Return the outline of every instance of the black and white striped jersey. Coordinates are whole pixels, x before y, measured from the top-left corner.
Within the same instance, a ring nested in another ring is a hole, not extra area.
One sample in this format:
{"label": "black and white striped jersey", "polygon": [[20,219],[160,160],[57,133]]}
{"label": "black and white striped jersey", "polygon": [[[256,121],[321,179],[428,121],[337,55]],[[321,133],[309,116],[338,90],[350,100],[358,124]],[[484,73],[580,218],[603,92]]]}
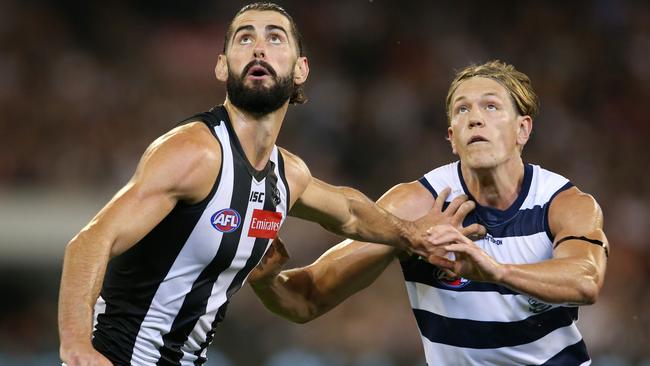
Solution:
{"label": "black and white striped jersey", "polygon": [[[413,257],[401,262],[409,297],[420,332],[428,365],[589,365],[590,361],[585,344],[576,326],[578,308],[574,306],[549,304],[500,285],[472,281],[462,278],[453,278],[426,261]],[[517,264],[534,263],[553,258],[553,239],[548,223],[549,206],[557,194],[573,186],[567,179],[535,165],[525,164],[523,183],[518,197],[511,207],[505,211],[479,205],[466,218],[464,224],[480,223],[487,228],[487,236],[475,243],[499,262]],[[435,196],[446,187],[452,188],[447,204],[462,193],[472,197],[464,182],[459,161],[436,169],[426,174],[420,181]]]}
{"label": "black and white striped jersey", "polygon": [[207,112],[196,115],[186,121],[203,121],[221,144],[222,162],[218,177],[209,195],[201,202],[191,205],[180,203],[153,229],[139,242],[127,251],[109,262],[100,296],[95,305],[93,341],[94,347],[117,365],[202,365],[206,360],[207,348],[213,338],[216,325],[223,319],[230,297],[239,290],[250,272],[260,261],[286,217],[290,200],[281,151],[275,145],[270,160],[262,171],[256,171],[248,161],[223,106],[218,106]]}

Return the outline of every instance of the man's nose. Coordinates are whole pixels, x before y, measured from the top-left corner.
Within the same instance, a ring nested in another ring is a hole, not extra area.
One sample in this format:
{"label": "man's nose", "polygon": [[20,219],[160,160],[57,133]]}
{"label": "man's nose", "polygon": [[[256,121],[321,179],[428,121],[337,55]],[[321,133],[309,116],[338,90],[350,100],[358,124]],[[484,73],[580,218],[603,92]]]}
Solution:
{"label": "man's nose", "polygon": [[474,118],[476,119],[470,119],[469,122],[469,126],[470,128],[477,127],[482,127],[484,124],[483,120],[479,118]]}
{"label": "man's nose", "polygon": [[471,128],[476,127],[480,127],[484,125],[484,121],[482,115],[477,111],[473,108],[470,112],[469,119],[469,127]]}
{"label": "man's nose", "polygon": [[263,42],[257,42],[254,48],[254,57],[257,58],[265,58],[265,48]]}

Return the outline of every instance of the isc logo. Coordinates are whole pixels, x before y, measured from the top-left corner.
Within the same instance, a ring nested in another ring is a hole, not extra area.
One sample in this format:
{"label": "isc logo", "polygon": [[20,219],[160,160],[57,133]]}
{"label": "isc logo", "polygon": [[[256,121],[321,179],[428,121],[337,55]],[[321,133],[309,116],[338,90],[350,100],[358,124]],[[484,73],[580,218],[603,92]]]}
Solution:
{"label": "isc logo", "polygon": [[249,200],[250,202],[254,202],[263,203],[264,201],[264,192],[251,191],[251,194]]}
{"label": "isc logo", "polygon": [[240,226],[241,218],[238,212],[234,209],[226,208],[228,209],[223,209],[215,213],[211,218],[211,223],[214,228],[221,232],[226,233],[233,232]]}

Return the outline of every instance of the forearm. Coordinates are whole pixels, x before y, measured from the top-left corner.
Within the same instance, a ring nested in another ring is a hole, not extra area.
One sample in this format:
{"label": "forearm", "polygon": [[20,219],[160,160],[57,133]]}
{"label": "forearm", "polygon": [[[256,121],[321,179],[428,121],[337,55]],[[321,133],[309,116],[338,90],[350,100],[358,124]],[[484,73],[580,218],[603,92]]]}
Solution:
{"label": "forearm", "polygon": [[91,343],[93,307],[99,294],[110,252],[110,245],[101,245],[97,239],[93,240],[87,232],[82,232],[73,239],[66,248],[59,297],[59,304],[58,315],[60,339],[62,348],[77,344]]}
{"label": "forearm", "polygon": [[298,268],[284,271],[270,280],[251,282],[251,287],[267,309],[284,318],[297,323],[304,323],[313,319],[321,314],[316,308],[315,304],[310,300],[313,287],[313,280],[308,270],[304,268]]}
{"label": "forearm", "polygon": [[347,199],[350,214],[350,218],[341,228],[341,234],[349,238],[362,241],[385,244],[402,249],[409,248],[415,228],[412,222],[400,219],[374,203],[360,192],[353,189],[346,188],[343,191]]}
{"label": "forearm", "polygon": [[368,286],[378,277],[391,262],[395,256],[396,252],[394,248],[382,245],[349,241],[345,241],[331,249],[310,266],[284,271],[270,280],[251,282],[253,288],[258,296],[269,310],[283,317],[296,322],[303,323],[311,320],[325,313],[355,293]]}
{"label": "forearm", "polygon": [[593,304],[596,300],[601,285],[603,280],[593,262],[586,259],[570,258],[560,258],[532,264],[510,265],[502,265],[501,276],[499,283],[518,292],[524,293],[547,303],[565,303],[579,305]]}

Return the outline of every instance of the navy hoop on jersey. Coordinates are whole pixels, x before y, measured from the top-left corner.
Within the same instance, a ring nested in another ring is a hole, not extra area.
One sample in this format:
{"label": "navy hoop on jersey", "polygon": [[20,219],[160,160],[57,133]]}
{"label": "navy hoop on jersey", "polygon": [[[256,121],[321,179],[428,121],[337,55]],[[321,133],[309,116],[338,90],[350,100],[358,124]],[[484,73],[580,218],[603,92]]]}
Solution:
{"label": "navy hoop on jersey", "polygon": [[[587,365],[591,362],[584,343],[575,323],[578,315],[578,307],[547,304],[502,286],[441,276],[437,268],[426,261],[414,256],[401,262],[410,301],[421,335],[427,362],[431,365]],[[573,186],[567,179],[535,165],[526,164],[522,186],[518,197],[509,209],[504,211],[478,205],[466,218],[464,224],[480,223],[486,227],[488,235],[475,243],[499,262],[517,264],[537,262],[552,258],[553,238],[548,225],[548,212],[551,201],[559,193]],[[459,195],[466,194],[472,199],[463,179],[459,161],[436,169],[426,174],[420,181],[434,196],[448,186],[452,189],[446,205]]]}
{"label": "navy hoop on jersey", "polygon": [[250,272],[260,261],[286,217],[290,198],[281,152],[274,146],[270,160],[262,171],[257,171],[250,164],[231,125],[225,108],[220,106],[192,117],[183,122],[203,121],[220,143],[222,159],[218,177],[208,196],[201,202],[191,205],[180,202],[161,222],[138,243],[124,253],[109,262],[100,296],[95,306],[93,345],[116,365],[200,365],[206,361],[207,348],[213,339],[216,326],[224,317],[230,297],[239,290]]}

